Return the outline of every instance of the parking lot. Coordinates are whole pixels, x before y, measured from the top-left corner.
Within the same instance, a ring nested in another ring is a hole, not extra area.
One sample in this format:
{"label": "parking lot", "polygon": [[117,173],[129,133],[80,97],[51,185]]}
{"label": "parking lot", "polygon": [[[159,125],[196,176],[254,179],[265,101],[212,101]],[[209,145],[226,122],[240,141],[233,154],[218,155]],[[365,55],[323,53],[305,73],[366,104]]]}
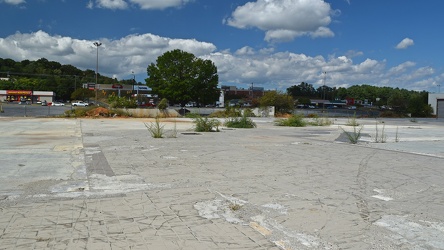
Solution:
{"label": "parking lot", "polygon": [[[442,119],[388,119],[384,120],[358,119],[359,123],[364,126],[360,143],[353,145],[344,140],[342,128],[349,130],[347,118],[334,118],[331,126],[295,128],[273,126],[273,118],[253,118],[258,126],[254,129],[233,129],[223,128],[217,133],[192,133],[193,120],[182,118],[161,120],[170,136],[160,139],[152,139],[146,127],[154,119],[83,119],[0,117],[0,124],[0,239],[0,248],[9,249],[300,249],[444,249],[444,167],[444,127]],[[387,140],[384,144],[373,142],[377,124],[383,125]]]}
{"label": "parking lot", "polygon": [[3,110],[0,116],[7,117],[46,117],[57,116],[63,114],[67,110],[71,109],[71,104],[65,104],[65,106],[43,106],[40,104],[19,104],[16,102],[12,103],[4,102],[0,104]]}

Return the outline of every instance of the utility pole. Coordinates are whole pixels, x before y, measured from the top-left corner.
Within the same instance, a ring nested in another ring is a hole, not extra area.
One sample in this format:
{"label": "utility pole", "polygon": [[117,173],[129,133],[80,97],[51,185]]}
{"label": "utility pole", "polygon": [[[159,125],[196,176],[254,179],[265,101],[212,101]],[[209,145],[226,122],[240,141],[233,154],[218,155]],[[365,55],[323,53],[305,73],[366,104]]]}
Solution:
{"label": "utility pole", "polygon": [[99,52],[99,46],[103,45],[101,44],[103,43],[97,42],[92,43],[95,45],[97,49],[96,58],[96,69],[95,86],[95,98],[97,103],[97,97],[98,99],[97,95],[98,81],[98,61],[99,55],[98,50]]}
{"label": "utility pole", "polygon": [[325,95],[326,79],[326,76],[327,72],[323,72],[323,77],[324,75],[323,80],[323,98],[325,101],[326,96]]}

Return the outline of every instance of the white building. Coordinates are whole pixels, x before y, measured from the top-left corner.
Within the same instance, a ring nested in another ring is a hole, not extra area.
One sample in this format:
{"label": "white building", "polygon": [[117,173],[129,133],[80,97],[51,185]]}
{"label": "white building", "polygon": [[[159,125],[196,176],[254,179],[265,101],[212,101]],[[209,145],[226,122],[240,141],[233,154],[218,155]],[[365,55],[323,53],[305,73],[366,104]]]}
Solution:
{"label": "white building", "polygon": [[429,93],[428,99],[428,103],[433,109],[433,114],[437,116],[437,118],[444,118],[444,93]]}

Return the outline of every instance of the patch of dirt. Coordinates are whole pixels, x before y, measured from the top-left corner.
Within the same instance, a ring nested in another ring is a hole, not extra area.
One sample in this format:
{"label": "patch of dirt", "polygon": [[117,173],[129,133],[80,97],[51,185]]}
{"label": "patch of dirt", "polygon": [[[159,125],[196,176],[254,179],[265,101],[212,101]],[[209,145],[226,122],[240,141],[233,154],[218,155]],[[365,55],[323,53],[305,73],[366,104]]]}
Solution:
{"label": "patch of dirt", "polygon": [[109,110],[105,108],[101,107],[97,107],[97,108],[91,110],[86,113],[88,115],[86,116],[97,117],[109,117]]}

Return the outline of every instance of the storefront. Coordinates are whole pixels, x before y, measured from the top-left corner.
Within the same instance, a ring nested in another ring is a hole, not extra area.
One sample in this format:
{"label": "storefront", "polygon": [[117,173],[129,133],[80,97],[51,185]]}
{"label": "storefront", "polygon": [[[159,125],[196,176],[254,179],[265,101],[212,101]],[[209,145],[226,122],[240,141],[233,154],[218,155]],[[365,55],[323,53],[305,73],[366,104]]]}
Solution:
{"label": "storefront", "polygon": [[45,101],[49,103],[53,102],[54,96],[54,92],[50,91],[41,91],[19,90],[0,90],[0,100],[6,102],[23,102],[32,103],[41,102]]}

